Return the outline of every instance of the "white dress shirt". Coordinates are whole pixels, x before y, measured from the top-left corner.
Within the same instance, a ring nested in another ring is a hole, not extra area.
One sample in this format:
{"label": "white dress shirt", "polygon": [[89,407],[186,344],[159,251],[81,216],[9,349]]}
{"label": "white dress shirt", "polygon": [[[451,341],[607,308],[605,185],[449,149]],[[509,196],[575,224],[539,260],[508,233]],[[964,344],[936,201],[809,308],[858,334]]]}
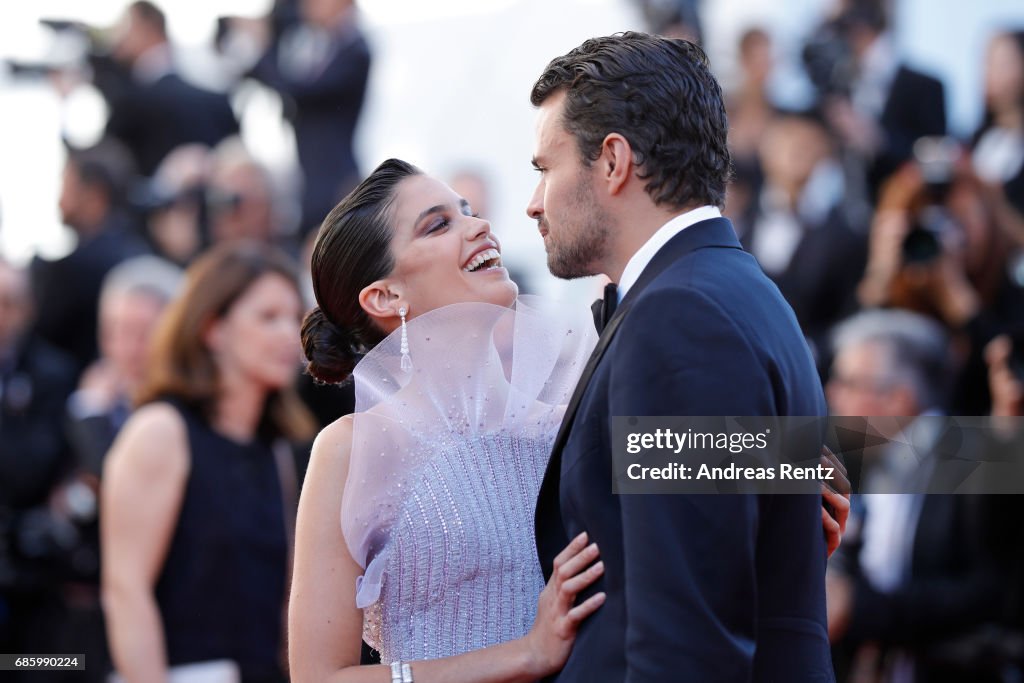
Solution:
{"label": "white dress shirt", "polygon": [[640,275],[650,262],[658,251],[682,230],[696,223],[713,218],[719,218],[723,215],[717,207],[705,205],[674,217],[654,233],[649,239],[628,261],[618,284],[619,302],[623,299],[628,291],[636,282]]}

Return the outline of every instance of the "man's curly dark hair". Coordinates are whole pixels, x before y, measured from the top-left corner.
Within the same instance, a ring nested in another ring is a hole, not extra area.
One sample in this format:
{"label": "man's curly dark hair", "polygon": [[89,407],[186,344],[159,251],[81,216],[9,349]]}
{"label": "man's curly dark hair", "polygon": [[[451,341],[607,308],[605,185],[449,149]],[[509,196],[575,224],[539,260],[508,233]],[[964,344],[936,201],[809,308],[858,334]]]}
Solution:
{"label": "man's curly dark hair", "polygon": [[708,59],[702,49],[689,41],[659,37],[637,32],[624,33],[591,39],[566,54],[551,61],[532,89],[531,102],[537,107],[554,94],[564,90],[566,94],[562,123],[573,136],[587,166],[599,157],[604,137],[613,132],[623,135],[632,147],[639,178],[647,181],[645,188],[656,204],[678,209],[707,204],[723,207],[732,163],[727,145],[727,121],[721,88],[709,69]]}

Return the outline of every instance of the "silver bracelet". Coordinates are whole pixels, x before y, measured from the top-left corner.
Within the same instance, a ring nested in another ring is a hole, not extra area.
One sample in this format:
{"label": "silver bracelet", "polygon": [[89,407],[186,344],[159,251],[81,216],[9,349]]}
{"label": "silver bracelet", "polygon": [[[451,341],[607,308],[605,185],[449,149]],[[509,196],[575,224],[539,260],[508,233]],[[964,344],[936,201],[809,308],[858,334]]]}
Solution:
{"label": "silver bracelet", "polygon": [[411,665],[403,662],[401,669],[402,673],[401,683],[414,683],[412,674]]}
{"label": "silver bracelet", "polygon": [[391,663],[391,683],[402,683],[403,673],[402,668],[403,666],[401,661],[395,661]]}

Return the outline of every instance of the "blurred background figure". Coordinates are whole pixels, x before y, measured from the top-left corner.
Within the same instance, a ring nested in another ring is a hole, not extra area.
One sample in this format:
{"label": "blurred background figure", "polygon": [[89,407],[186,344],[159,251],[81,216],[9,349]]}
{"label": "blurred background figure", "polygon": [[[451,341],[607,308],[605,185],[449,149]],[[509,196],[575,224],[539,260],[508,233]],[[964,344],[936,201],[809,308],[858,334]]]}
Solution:
{"label": "blurred background figure", "polygon": [[761,28],[751,28],[743,33],[739,42],[739,63],[740,75],[736,87],[727,95],[726,102],[729,130],[728,142],[734,165],[734,177],[728,189],[725,213],[729,217],[735,219],[744,215],[759,192],[762,180],[762,172],[758,155],[758,148],[762,136],[776,112],[768,94],[768,81],[773,65],[772,42],[769,34]]}
{"label": "blurred background figure", "polygon": [[699,10],[700,0],[635,0],[642,11],[649,32],[668,37],[684,39],[699,44],[703,43],[703,30]]}
{"label": "blurred background figure", "polygon": [[31,267],[36,312],[35,330],[39,337],[70,354],[82,370],[97,357],[97,303],[102,279],[112,267],[127,257],[143,253],[147,250],[125,205],[127,189],[134,177],[134,166],[125,148],[112,139],[105,139],[86,149],[69,148],[63,175],[59,204],[62,221],[74,232],[77,242],[70,254],[53,262],[36,258]]}
{"label": "blurred background figure", "polygon": [[163,680],[168,667],[226,659],[234,662],[246,682],[283,681],[283,610],[296,498],[294,460],[286,440],[300,441],[311,438],[314,422],[290,389],[299,360],[298,329],[303,310],[293,264],[282,252],[255,242],[221,244],[190,267],[183,293],[167,310],[155,338],[152,359],[139,398],[142,405],[121,431],[109,455],[102,485],[101,525],[103,602],[114,665],[127,680]]}
{"label": "blurred background figure", "polygon": [[148,184],[143,195],[138,199],[146,221],[145,235],[152,251],[157,255],[180,266],[187,266],[210,242],[208,221],[207,188],[211,166],[210,149],[204,145],[192,143],[177,148],[167,155]]}
{"label": "blurred background figure", "polygon": [[487,178],[482,171],[470,168],[463,168],[452,174],[448,184],[455,192],[468,201],[473,212],[482,217],[487,218],[492,215],[491,199],[491,192]]}
{"label": "blurred background figure", "polygon": [[1004,681],[1006,662],[985,646],[1005,640],[994,624],[1007,617],[1002,610],[1009,586],[1020,583],[1013,566],[1005,561],[1007,537],[996,531],[1007,526],[994,516],[993,496],[903,494],[937,476],[933,458],[962,446],[963,434],[944,429],[944,423],[921,416],[944,414],[951,380],[949,338],[937,322],[907,311],[878,311],[862,312],[838,326],[835,333],[836,353],[826,393],[833,415],[893,417],[869,420],[889,442],[865,464],[862,478],[876,493],[856,496],[843,546],[832,556],[827,580],[828,620],[839,680],[920,683]]}
{"label": "blurred background figure", "polygon": [[867,236],[855,228],[856,215],[847,198],[843,173],[827,130],[822,121],[810,113],[785,112],[765,124],[759,136],[759,157],[764,179],[756,200],[735,223],[743,244],[753,254],[793,308],[822,371],[827,370],[829,345],[826,337],[833,324],[856,309],[855,291],[865,265]]}
{"label": "blurred background figure", "polygon": [[888,4],[882,0],[843,0],[836,17],[806,49],[804,55],[809,77],[818,89],[829,123],[845,146],[863,165],[868,196],[874,199],[882,182],[910,157],[913,143],[922,136],[943,136],[946,132],[945,94],[943,84],[935,78],[910,68],[902,62],[889,32]]}
{"label": "blurred background figure", "polygon": [[904,167],[884,185],[870,232],[868,263],[857,291],[861,306],[894,306],[926,314],[940,321],[954,337],[956,353],[961,362],[953,406],[955,414],[980,415],[989,413],[988,383],[983,353],[986,344],[997,335],[1024,322],[1024,279],[1019,278],[1005,232],[998,229],[991,204],[986,202],[984,190],[958,146],[948,140],[925,139],[916,148],[915,162]]}
{"label": "blurred background figure", "polygon": [[210,159],[210,171],[206,193],[208,228],[211,245],[238,240],[252,240],[268,243],[281,242],[285,236],[279,214],[275,205],[273,184],[269,171],[250,154],[237,137],[224,142],[213,150]]}
{"label": "blurred background figure", "polygon": [[226,95],[203,90],[185,81],[176,71],[172,49],[168,41],[165,14],[151,2],[140,0],[129,5],[115,32],[111,55],[121,70],[111,70],[95,83],[108,101],[110,114],[106,129],[107,134],[121,141],[132,153],[142,176],[151,176],[168,153],[185,143],[198,142],[212,147],[225,138],[238,132],[238,125]]}
{"label": "blurred background figure", "polygon": [[[32,301],[27,273],[0,259],[0,650],[7,652],[44,652],[56,646],[53,635],[59,624],[53,620],[61,604],[55,588],[62,577],[69,530],[53,518],[48,509],[48,497],[69,463],[69,453],[63,430],[62,408],[74,386],[76,371],[73,361],[31,334]],[[31,672],[18,680],[31,680]]]}
{"label": "blurred background figure", "polygon": [[986,360],[989,370],[989,383],[992,396],[992,415],[1000,417],[1024,416],[1024,334],[1019,333],[1011,337],[1003,334],[995,338],[986,349]]}
{"label": "blurred background figure", "polygon": [[73,456],[49,500],[50,512],[67,531],[66,566],[58,588],[62,601],[50,638],[53,646],[90,653],[88,673],[78,680],[103,681],[110,662],[106,642],[99,590],[101,558],[99,545],[98,502],[103,461],[117,434],[133,410],[135,397],[146,371],[152,334],[163,309],[175,296],[182,275],[178,268],[155,256],[140,256],[129,259],[114,267],[104,280],[99,303],[99,358],[82,373],[77,390],[67,400],[66,435]]}
{"label": "blurred background figure", "polygon": [[155,256],[138,256],[123,262],[111,270],[104,280],[99,302],[99,339],[100,357],[82,374],[78,389],[69,399],[70,439],[78,467],[97,482],[102,470],[102,462],[116,435],[133,410],[136,395],[147,371],[152,336],[158,320],[166,305],[173,300],[178,290],[181,273],[177,267]]}
{"label": "blurred background figure", "polygon": [[358,183],[360,177],[354,151],[354,135],[365,95],[371,60],[369,47],[359,26],[357,13],[353,0],[298,0],[298,19],[274,34],[270,46],[248,74],[276,91],[286,100],[286,114],[294,129],[299,163],[303,176],[301,229],[303,234],[317,227],[333,206]]}
{"label": "blurred background figure", "polygon": [[973,160],[976,173],[984,183],[1003,228],[1012,236],[1019,252],[1024,244],[1024,30],[997,34],[991,39],[987,49],[984,80],[984,119],[973,140]]}

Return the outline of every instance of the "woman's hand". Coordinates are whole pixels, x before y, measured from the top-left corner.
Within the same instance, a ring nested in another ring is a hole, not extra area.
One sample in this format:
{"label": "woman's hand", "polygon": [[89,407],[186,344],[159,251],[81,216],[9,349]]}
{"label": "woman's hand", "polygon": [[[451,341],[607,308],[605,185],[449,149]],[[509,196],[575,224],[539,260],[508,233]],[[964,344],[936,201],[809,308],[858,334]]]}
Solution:
{"label": "woman's hand", "polygon": [[533,627],[523,640],[527,648],[533,674],[538,679],[561,670],[567,660],[579,626],[583,620],[595,612],[605,601],[605,593],[601,592],[592,596],[578,606],[573,606],[578,594],[594,583],[604,572],[603,562],[596,562],[599,552],[596,544],[587,545],[587,534],[583,531],[555,558],[553,574],[538,599],[538,612]]}

